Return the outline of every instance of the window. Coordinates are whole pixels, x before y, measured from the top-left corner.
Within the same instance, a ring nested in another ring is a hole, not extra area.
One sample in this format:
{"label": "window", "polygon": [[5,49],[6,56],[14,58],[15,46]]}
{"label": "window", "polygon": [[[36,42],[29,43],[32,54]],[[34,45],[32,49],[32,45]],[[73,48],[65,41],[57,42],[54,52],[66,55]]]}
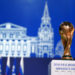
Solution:
{"label": "window", "polygon": [[44,46],[44,48],[43,46],[44,50],[48,50],[48,46]]}
{"label": "window", "polygon": [[43,24],[43,27],[45,27],[45,24]]}
{"label": "window", "polygon": [[6,33],[3,33],[3,38],[6,38]]}
{"label": "window", "polygon": [[51,26],[49,25],[48,23],[47,27]]}
{"label": "window", "polygon": [[18,38],[20,34],[19,32],[16,32],[16,38]]}
{"label": "window", "polygon": [[13,38],[13,34],[10,34],[10,38]]}

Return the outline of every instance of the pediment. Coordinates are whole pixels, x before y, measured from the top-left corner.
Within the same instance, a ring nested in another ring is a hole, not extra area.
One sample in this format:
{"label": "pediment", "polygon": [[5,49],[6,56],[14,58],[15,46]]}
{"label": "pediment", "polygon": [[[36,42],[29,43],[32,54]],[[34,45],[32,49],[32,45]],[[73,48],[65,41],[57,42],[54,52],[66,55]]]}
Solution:
{"label": "pediment", "polygon": [[0,29],[27,29],[23,27],[22,26],[11,23],[3,23],[5,24],[0,24]]}

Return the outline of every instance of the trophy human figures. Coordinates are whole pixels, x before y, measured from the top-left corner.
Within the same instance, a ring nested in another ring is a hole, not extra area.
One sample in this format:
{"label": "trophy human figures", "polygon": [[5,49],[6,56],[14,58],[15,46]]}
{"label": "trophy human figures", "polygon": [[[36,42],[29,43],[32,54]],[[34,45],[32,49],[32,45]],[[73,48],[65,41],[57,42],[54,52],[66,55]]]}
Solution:
{"label": "trophy human figures", "polygon": [[73,34],[74,32],[74,28],[72,24],[73,23],[68,22],[63,22],[60,26],[59,28],[59,32],[61,36],[61,38],[64,48],[64,54],[62,58],[62,59],[71,60],[73,59],[71,55],[70,49],[72,41]]}

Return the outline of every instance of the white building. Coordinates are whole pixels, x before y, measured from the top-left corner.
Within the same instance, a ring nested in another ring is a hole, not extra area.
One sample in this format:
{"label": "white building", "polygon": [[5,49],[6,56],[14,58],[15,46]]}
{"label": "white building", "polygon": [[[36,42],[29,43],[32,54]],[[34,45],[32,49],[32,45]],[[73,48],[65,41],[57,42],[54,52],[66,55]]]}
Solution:
{"label": "white building", "polygon": [[49,15],[47,3],[46,2],[43,16],[41,19],[41,25],[38,31],[38,36],[34,37],[31,37],[27,36],[27,29],[18,25],[17,25],[10,23],[5,23],[0,25],[0,55],[2,55],[4,57],[8,56],[15,57],[22,57],[20,56],[27,57],[33,57],[31,56],[40,57],[51,57],[51,59],[54,55],[54,34],[53,29],[51,25],[51,19]]}
{"label": "white building", "polygon": [[45,56],[49,57],[53,57],[54,55],[54,50],[53,52],[54,48],[54,34],[53,29],[51,25],[51,18],[49,16],[48,7],[46,2],[43,16],[41,19],[42,20],[41,24],[41,27],[39,28],[38,35],[39,40],[38,43],[39,43],[38,46],[39,44],[38,49],[38,53],[37,51],[38,54],[37,55],[44,57]]}

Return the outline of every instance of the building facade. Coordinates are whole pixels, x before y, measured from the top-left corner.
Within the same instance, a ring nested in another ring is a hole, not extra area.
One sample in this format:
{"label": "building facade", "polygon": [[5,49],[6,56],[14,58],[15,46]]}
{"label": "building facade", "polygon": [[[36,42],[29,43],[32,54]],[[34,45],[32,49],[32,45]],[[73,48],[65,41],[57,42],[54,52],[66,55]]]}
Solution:
{"label": "building facade", "polygon": [[27,29],[21,26],[10,23],[5,23],[0,25],[0,55],[4,57],[10,56],[13,57],[23,57],[21,56],[26,57],[34,57],[32,56],[39,57],[49,57],[53,58],[54,56],[54,33],[53,29],[51,25],[51,18],[50,18],[47,4],[46,2],[43,16],[41,19],[41,24],[39,29],[38,30],[38,35],[35,37],[31,37],[27,36]]}

